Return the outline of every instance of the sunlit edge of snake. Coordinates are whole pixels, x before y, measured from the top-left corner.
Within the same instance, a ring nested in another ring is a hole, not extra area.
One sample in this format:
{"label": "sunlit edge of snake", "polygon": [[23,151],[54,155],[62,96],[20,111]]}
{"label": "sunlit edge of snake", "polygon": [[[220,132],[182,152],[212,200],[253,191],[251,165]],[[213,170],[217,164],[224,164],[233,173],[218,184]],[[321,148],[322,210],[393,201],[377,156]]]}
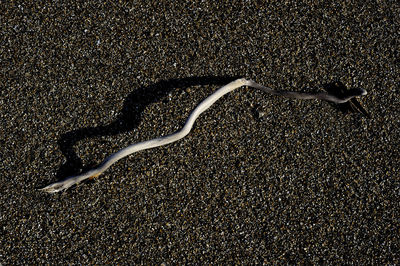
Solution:
{"label": "sunlit edge of snake", "polygon": [[243,86],[247,86],[255,88],[271,94],[290,98],[301,99],[317,99],[324,100],[340,104],[340,103],[344,103],[357,96],[362,96],[367,94],[366,90],[362,89],[354,89],[349,91],[349,94],[343,97],[339,97],[326,92],[310,93],[283,91],[276,91],[254,82],[254,81],[242,78],[234,81],[220,88],[201,102],[191,113],[182,129],[179,130],[172,134],[154,139],[141,142],[134,144],[122,149],[106,158],[99,166],[79,175],[68,177],[62,181],[56,182],[45,187],[39,190],[49,193],[54,193],[62,191],[89,178],[93,178],[98,176],[119,160],[127,156],[139,151],[166,145],[177,141],[189,134],[196,119],[219,99],[228,93]]}

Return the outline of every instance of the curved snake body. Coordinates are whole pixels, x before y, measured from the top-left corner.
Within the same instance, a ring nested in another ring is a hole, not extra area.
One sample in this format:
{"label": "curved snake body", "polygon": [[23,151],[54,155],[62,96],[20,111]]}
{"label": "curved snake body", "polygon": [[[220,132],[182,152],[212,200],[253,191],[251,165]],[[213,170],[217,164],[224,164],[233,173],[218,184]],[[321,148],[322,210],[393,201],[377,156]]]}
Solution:
{"label": "curved snake body", "polygon": [[190,114],[183,128],[172,134],[154,139],[141,142],[134,144],[122,149],[106,158],[99,166],[80,175],[68,177],[61,181],[48,185],[40,190],[50,193],[53,193],[65,190],[76,184],[81,182],[86,179],[96,177],[105,171],[113,164],[119,160],[129,155],[139,151],[153,148],[169,144],[177,141],[188,135],[191,130],[196,119],[205,111],[219,99],[226,94],[242,86],[247,86],[255,88],[271,94],[290,98],[301,99],[317,99],[334,102],[335,103],[344,103],[357,96],[367,95],[367,92],[363,89],[357,89],[349,90],[345,96],[339,97],[326,92],[310,93],[283,91],[276,91],[268,88],[253,81],[242,78],[243,79],[238,79],[222,87],[202,101]]}

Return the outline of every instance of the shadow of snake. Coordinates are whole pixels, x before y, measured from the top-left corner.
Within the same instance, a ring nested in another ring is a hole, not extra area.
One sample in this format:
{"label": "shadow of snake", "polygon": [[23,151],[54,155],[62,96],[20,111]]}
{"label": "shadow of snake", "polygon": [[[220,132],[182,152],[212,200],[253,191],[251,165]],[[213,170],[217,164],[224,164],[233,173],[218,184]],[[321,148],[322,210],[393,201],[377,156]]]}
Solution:
{"label": "shadow of snake", "polygon": [[84,166],[81,160],[75,152],[73,147],[78,142],[84,139],[99,136],[110,136],[119,134],[128,131],[130,131],[138,126],[141,120],[144,109],[150,104],[158,102],[164,98],[172,91],[177,88],[185,88],[193,86],[216,85],[223,85],[236,79],[239,77],[227,76],[205,76],[201,77],[192,77],[164,80],[158,82],[149,86],[139,88],[130,93],[125,100],[120,114],[115,121],[107,125],[95,127],[87,127],[70,131],[62,135],[58,142],[61,151],[66,158],[66,162],[58,169],[56,176],[58,180],[62,179],[66,176],[74,175],[92,168],[96,163],[90,163]]}

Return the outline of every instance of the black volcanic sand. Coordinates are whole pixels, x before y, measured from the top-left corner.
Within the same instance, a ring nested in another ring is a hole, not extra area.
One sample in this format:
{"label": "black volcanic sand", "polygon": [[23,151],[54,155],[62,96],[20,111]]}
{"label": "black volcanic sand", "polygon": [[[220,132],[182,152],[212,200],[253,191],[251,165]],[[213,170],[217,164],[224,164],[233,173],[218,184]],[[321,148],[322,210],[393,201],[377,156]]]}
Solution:
{"label": "black volcanic sand", "polygon": [[[400,125],[399,82],[399,50],[400,6],[397,1],[383,1],[379,3],[341,4],[266,4],[231,2],[225,5],[211,1],[195,4],[139,3],[135,4],[86,2],[61,4],[57,2],[52,4],[3,3],[1,7],[0,86],[1,151],[0,200],[0,264],[80,264],[131,263],[156,264],[214,263],[239,264],[399,264],[400,235],[399,129]],[[345,113],[327,102],[284,99],[243,87],[222,98],[196,121],[193,131],[183,140],[166,146],[141,152],[118,162],[97,179],[72,188],[64,193],[49,195],[36,189],[72,174],[76,174],[100,163],[105,157],[130,144],[168,134],[182,127],[191,110],[205,97],[236,77],[246,77],[277,90],[318,91],[325,85],[339,80],[349,88],[362,87],[369,93],[358,101],[372,114],[370,119],[359,113]]]}

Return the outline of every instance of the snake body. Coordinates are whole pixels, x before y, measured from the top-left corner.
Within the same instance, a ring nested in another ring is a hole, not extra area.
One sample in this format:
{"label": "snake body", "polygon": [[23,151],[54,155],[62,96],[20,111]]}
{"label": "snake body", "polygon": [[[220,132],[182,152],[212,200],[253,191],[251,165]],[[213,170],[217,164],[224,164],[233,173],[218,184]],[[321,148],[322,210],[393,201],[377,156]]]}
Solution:
{"label": "snake body", "polygon": [[350,90],[343,96],[339,97],[326,92],[310,93],[283,91],[276,91],[254,82],[254,81],[242,78],[234,81],[220,88],[201,102],[191,113],[182,129],[179,130],[172,134],[154,139],[141,142],[134,144],[122,149],[106,158],[99,166],[79,175],[67,177],[66,179],[49,185],[41,189],[42,191],[50,193],[60,192],[69,188],[75,184],[77,184],[88,178],[93,178],[98,176],[106,170],[113,164],[119,160],[129,155],[139,151],[153,148],[169,144],[177,141],[188,135],[192,128],[196,119],[205,111],[219,99],[228,93],[242,86],[247,86],[255,88],[271,94],[290,98],[301,99],[318,99],[338,103],[344,103],[357,96],[362,96],[367,94],[366,90],[362,89],[354,89]]}

